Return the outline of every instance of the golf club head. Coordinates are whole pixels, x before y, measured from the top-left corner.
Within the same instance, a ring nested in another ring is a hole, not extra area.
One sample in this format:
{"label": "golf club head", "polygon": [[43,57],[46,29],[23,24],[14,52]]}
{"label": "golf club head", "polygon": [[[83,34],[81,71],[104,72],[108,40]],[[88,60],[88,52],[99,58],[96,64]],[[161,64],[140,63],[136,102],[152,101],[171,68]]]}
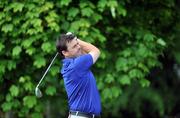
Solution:
{"label": "golf club head", "polygon": [[42,93],[40,89],[39,89],[37,86],[35,90],[35,94],[38,98],[42,97]]}
{"label": "golf club head", "polygon": [[39,88],[38,88],[40,84],[44,78],[51,66],[58,54],[58,52],[57,52],[50,64],[46,70],[44,74],[38,84],[35,89],[35,94],[38,98],[42,97],[42,93]]}

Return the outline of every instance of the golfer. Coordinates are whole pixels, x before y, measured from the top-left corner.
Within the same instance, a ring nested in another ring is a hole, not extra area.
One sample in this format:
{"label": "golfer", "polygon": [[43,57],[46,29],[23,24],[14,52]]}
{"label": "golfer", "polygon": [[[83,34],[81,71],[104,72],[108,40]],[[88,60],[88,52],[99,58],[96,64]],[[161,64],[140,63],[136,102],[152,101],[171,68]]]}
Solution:
{"label": "golfer", "polygon": [[91,44],[81,40],[78,38],[73,34],[69,32],[61,35],[58,39],[56,43],[56,47],[59,54],[62,58],[62,66],[61,73],[63,77],[64,81],[64,83],[68,98],[69,110],[69,117],[67,118],[95,118],[100,117],[101,110],[101,106],[100,97],[96,84],[95,78],[93,74],[90,69],[92,65],[96,62],[100,54],[100,52],[98,48]]}

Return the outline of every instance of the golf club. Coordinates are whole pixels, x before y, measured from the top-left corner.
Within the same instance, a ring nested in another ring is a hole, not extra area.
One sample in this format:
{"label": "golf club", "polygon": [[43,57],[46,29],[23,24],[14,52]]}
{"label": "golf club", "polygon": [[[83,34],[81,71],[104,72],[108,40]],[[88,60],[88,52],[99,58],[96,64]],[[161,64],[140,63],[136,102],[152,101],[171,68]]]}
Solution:
{"label": "golf club", "polygon": [[48,67],[41,79],[35,89],[35,94],[38,98],[42,97],[42,93],[40,89],[39,90],[39,86],[42,81],[50,68],[56,57],[57,57],[58,53],[56,53],[56,54]]}

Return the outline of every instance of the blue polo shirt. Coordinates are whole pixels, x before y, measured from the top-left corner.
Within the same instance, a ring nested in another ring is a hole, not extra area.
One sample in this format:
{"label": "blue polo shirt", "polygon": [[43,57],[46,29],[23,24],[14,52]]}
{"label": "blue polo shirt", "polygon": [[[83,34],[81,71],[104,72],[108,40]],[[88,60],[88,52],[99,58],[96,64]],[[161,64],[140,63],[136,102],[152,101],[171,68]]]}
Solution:
{"label": "blue polo shirt", "polygon": [[68,97],[68,102],[70,109],[70,110],[77,111],[78,111],[100,115],[101,110],[101,106],[99,93],[97,88],[95,78],[93,74],[90,70],[90,68],[93,64],[93,60],[91,55],[90,54],[86,54],[75,58],[66,58],[62,60],[63,65],[61,71],[61,73],[63,76],[65,87]]}

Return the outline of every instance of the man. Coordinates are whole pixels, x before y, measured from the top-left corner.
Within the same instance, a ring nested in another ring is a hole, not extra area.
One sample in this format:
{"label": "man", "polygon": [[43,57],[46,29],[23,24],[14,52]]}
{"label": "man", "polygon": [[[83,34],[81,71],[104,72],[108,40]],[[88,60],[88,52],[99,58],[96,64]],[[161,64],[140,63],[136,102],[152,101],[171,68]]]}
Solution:
{"label": "man", "polygon": [[70,33],[66,33],[68,34],[62,34],[60,38],[57,40],[56,44],[57,52],[58,50],[60,56],[63,58],[62,63],[63,63],[61,71],[62,76],[63,76],[65,88],[68,96],[68,102],[70,111],[69,114],[69,118],[93,118],[98,117],[100,116],[101,108],[100,98],[95,79],[92,72],[90,71],[90,67],[95,63],[98,58],[100,54],[100,52],[98,48],[91,44],[83,41],[77,38],[74,34]]}

